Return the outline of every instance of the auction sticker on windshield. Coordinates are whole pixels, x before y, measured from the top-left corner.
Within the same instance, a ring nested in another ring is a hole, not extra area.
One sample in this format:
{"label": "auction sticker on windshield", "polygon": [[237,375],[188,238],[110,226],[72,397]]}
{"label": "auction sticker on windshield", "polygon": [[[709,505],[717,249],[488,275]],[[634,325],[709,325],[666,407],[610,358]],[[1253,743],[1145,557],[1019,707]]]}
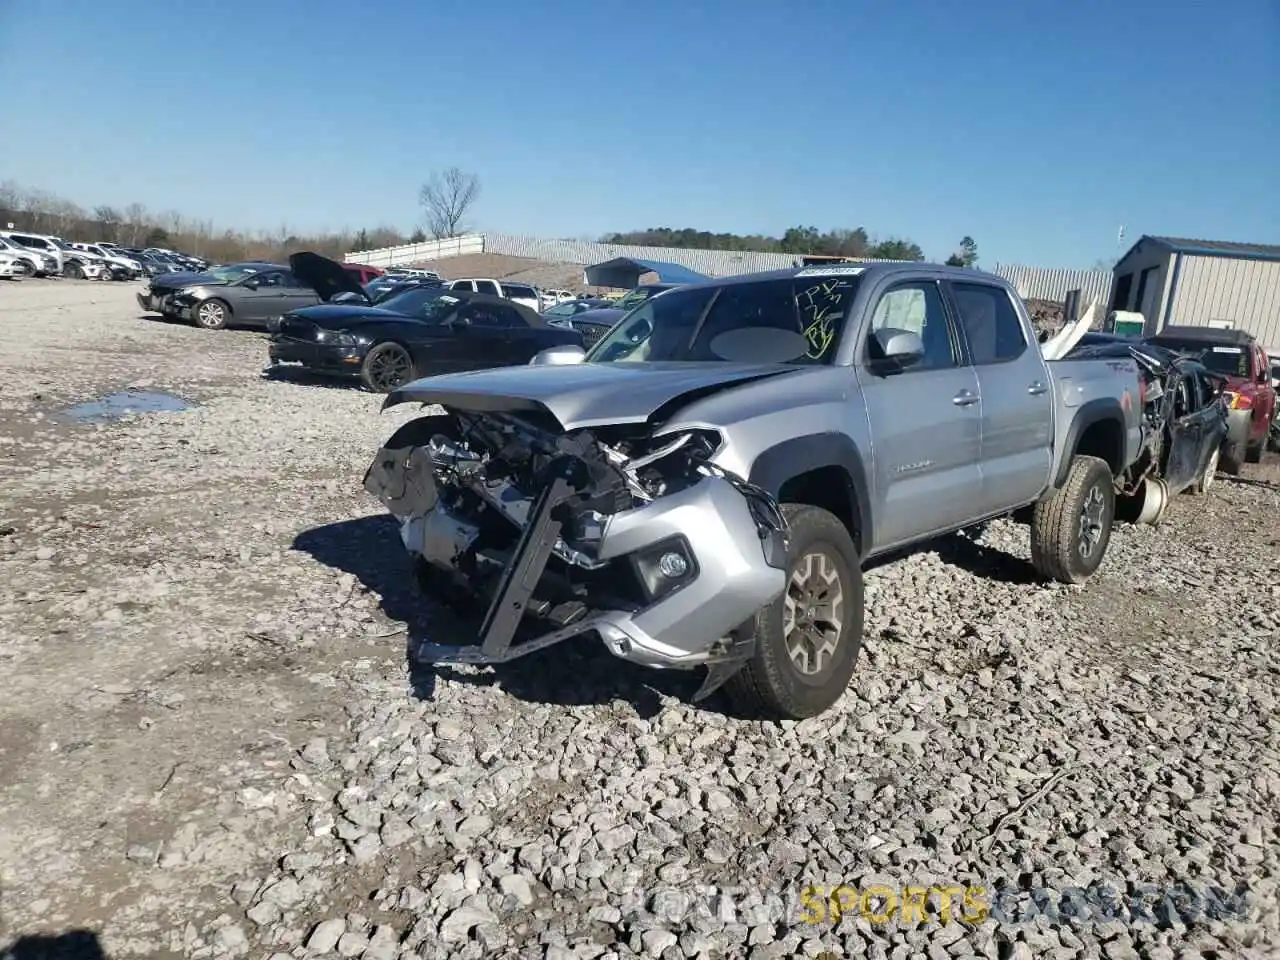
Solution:
{"label": "auction sticker on windshield", "polygon": [[834,276],[850,276],[862,274],[866,268],[862,266],[831,266],[827,267],[810,267],[798,271],[794,276],[801,277]]}

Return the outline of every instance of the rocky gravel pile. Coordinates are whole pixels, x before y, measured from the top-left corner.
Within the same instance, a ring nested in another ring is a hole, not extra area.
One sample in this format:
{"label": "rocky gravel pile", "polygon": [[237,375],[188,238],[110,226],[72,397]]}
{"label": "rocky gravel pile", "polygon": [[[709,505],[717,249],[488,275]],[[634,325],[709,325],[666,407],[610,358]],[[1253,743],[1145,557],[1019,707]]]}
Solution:
{"label": "rocky gravel pile", "polygon": [[[0,724],[0,942],[21,956],[98,944],[107,956],[266,957],[827,958],[1272,957],[1280,950],[1280,667],[1280,471],[1271,463],[1176,503],[1160,528],[1117,528],[1101,573],[1083,588],[1041,584],[1029,570],[1026,528],[1000,521],[974,541],[959,537],[869,570],[866,646],[854,683],[835,711],[814,720],[776,725],[733,717],[722,700],[690,706],[698,679],[633,669],[582,640],[501,668],[424,670],[406,665],[406,647],[422,635],[445,639],[463,628],[412,592],[394,527],[359,486],[372,452],[408,412],[378,413],[378,398],[350,389],[262,376],[265,345],[251,332],[210,333],[139,318],[128,287],[30,282],[0,291],[6,374],[0,386]],[[125,388],[172,391],[191,407],[100,424],[65,422],[66,405]]]}

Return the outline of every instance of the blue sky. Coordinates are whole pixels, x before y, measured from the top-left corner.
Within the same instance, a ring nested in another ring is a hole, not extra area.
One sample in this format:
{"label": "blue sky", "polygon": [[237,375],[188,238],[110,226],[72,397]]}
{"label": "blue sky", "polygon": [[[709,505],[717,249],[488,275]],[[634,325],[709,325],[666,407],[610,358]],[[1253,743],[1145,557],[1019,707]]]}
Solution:
{"label": "blue sky", "polygon": [[544,236],[594,237],[609,231],[662,226],[780,235],[788,226],[865,227],[875,236],[909,236],[933,258],[944,258],[964,233],[976,237],[983,261],[1082,267],[1118,253],[1117,228],[1126,224],[1126,245],[1143,232],[1280,244],[1280,0],[1077,2],[804,0],[790,7],[766,0],[513,2],[397,0],[228,0],[205,6],[144,0],[0,0],[0,88],[8,91],[0,145],[0,175],[86,204],[140,202],[238,227],[302,230],[394,224],[407,230],[420,220],[417,189],[430,172],[453,164],[480,175],[483,192],[470,220],[476,228]]}

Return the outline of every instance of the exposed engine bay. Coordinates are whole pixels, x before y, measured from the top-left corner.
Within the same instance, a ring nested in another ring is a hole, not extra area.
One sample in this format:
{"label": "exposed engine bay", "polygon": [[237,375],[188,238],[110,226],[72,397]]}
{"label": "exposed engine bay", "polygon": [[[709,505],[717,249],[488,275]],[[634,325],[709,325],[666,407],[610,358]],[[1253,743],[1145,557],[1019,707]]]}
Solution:
{"label": "exposed engine bay", "polygon": [[[530,415],[453,410],[409,422],[387,441],[366,474],[365,485],[397,519],[424,589],[462,611],[485,614],[477,647],[423,646],[419,658],[433,662],[501,662],[586,631],[596,631],[615,654],[651,666],[693,667],[743,655],[733,631],[784,590],[788,527],[772,496],[711,462],[721,440],[714,431],[692,430],[655,438],[642,424],[565,432]],[[530,628],[543,634],[516,643]]]}

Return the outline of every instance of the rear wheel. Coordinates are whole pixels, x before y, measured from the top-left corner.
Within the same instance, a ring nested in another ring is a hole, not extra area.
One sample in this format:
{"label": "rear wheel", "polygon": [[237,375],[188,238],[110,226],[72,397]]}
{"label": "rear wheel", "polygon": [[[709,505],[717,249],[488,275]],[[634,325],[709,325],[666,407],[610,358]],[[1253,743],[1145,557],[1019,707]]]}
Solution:
{"label": "rear wheel", "polygon": [[862,643],[864,600],[862,571],[854,542],[841,521],[828,511],[810,505],[783,504],[792,531],[786,590],[778,599],[758,612],[755,619],[755,648],[751,658],[726,684],[726,693],[741,711],[776,719],[801,719],[822,713],[836,703],[848,687]]}
{"label": "rear wheel", "polygon": [[226,327],[229,317],[229,309],[226,304],[219,300],[211,299],[199,304],[195,311],[196,325],[209,330],[220,330]]}
{"label": "rear wheel", "polygon": [[361,366],[361,380],[365,387],[373,392],[388,393],[415,379],[414,365],[412,358],[406,349],[399,344],[389,342],[376,345],[369,350]]}
{"label": "rear wheel", "polygon": [[1108,545],[1115,512],[1115,495],[1112,476],[1108,463],[1096,457],[1078,456],[1073,459],[1066,483],[1049,498],[1036,503],[1031,528],[1032,562],[1038,573],[1063,583],[1076,584],[1084,582],[1100,566]]}

